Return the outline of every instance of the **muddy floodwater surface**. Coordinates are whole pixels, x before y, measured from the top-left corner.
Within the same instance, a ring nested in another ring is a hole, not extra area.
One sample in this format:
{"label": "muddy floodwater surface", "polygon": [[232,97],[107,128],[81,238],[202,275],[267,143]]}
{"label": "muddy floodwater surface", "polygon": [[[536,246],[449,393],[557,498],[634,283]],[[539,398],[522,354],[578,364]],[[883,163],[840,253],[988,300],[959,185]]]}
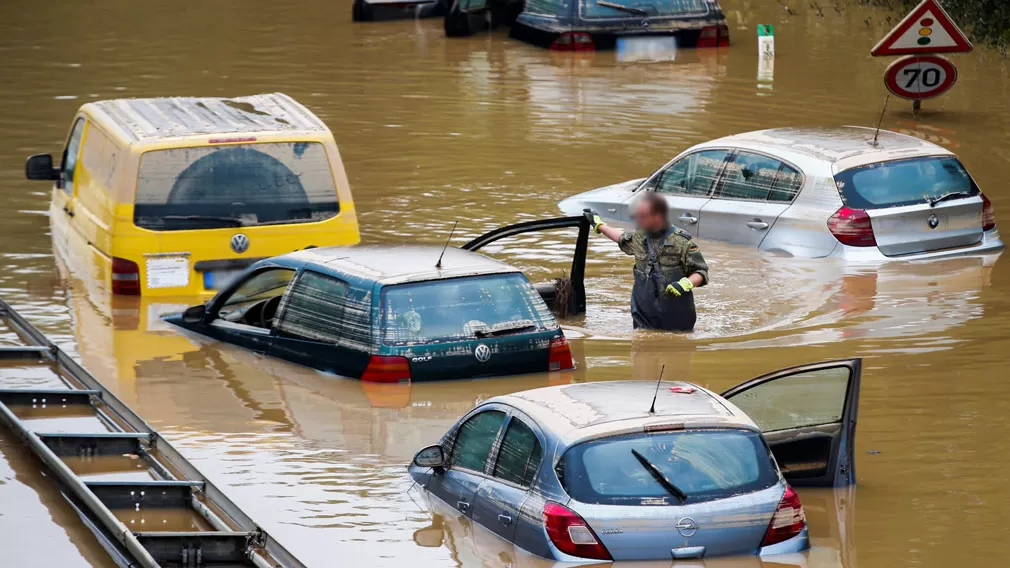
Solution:
{"label": "muddy floodwater surface", "polygon": [[[437,439],[463,412],[490,396],[549,384],[654,377],[664,364],[668,379],[688,379],[718,391],[766,371],[815,360],[861,356],[865,361],[856,448],[858,485],[843,491],[801,491],[815,547],[789,561],[810,567],[1003,566],[1010,551],[1010,451],[1006,379],[1010,374],[1010,262],[967,259],[870,267],[771,256],[727,245],[701,242],[711,267],[712,284],[696,292],[700,324],[691,336],[632,332],[628,306],[632,264],[609,241],[593,236],[588,267],[588,314],[564,322],[578,367],[571,373],[412,385],[362,385],[172,330],[157,317],[195,300],[109,300],[61,271],[49,238],[49,185],[24,181],[24,157],[43,152],[59,153],[77,106],[93,99],[177,95],[232,96],[281,90],[307,105],[333,129],[351,182],[365,241],[442,243],[457,220],[456,245],[501,224],[556,215],[559,199],[604,184],[645,176],[689,145],[732,133],[784,125],[874,125],[885,97],[882,77],[889,60],[869,58],[868,50],[901,16],[853,3],[723,0],[733,40],[730,48],[680,51],[672,63],[625,63],[613,53],[556,54],[508,39],[504,31],[466,39],[445,39],[440,19],[353,25],[350,1],[268,2],[258,0],[182,3],[89,2],[8,0],[0,17],[0,239],[0,293],[82,362],[178,447],[260,523],[310,566],[503,567],[542,564],[423,499],[404,473],[413,451]],[[1001,225],[1010,227],[1010,79],[1006,61],[982,47],[970,55],[953,56],[961,77],[952,91],[912,115],[909,103],[892,99],[882,125],[937,142],[956,152],[995,206]],[[0,564],[7,566],[104,566],[108,561],[90,534],[10,433],[0,430]],[[498,243],[490,253],[525,268],[534,281],[551,280],[568,266],[571,233],[527,235]],[[59,386],[59,378],[38,367],[0,367],[3,388]],[[756,24],[775,24],[775,68],[758,70]],[[80,471],[144,477],[143,466],[126,459],[73,465]],[[123,521],[186,528],[191,521],[153,512],[122,511]],[[706,562],[707,566],[761,566],[757,558]],[[33,416],[75,429],[77,416]]]}

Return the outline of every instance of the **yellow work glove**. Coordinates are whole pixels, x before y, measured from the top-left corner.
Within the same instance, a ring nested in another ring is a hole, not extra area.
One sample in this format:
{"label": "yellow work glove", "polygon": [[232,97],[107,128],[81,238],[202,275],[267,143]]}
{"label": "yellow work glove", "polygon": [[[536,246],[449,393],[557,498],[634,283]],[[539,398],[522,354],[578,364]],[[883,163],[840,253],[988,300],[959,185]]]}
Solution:
{"label": "yellow work glove", "polygon": [[605,225],[602,219],[596,212],[589,209],[584,209],[584,215],[586,219],[590,222],[592,228],[596,233],[600,234],[600,227]]}
{"label": "yellow work glove", "polygon": [[683,277],[678,281],[667,286],[665,290],[665,293],[670,296],[679,297],[692,291],[694,285],[689,278]]}

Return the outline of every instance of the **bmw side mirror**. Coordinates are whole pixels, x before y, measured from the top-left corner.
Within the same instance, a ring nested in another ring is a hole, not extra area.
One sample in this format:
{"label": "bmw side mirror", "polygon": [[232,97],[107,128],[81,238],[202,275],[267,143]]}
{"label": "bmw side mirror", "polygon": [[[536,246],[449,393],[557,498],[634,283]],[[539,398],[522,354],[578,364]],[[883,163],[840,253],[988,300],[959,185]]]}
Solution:
{"label": "bmw side mirror", "polygon": [[439,445],[432,445],[421,450],[413,457],[413,462],[415,466],[421,467],[442,468],[445,464],[445,458],[443,448]]}
{"label": "bmw side mirror", "polygon": [[185,310],[182,315],[182,319],[184,323],[193,324],[203,323],[206,315],[206,305],[199,305],[193,306]]}
{"label": "bmw side mirror", "polygon": [[26,178],[30,180],[59,180],[61,175],[60,170],[53,167],[53,160],[51,155],[47,154],[39,154],[29,157],[26,163]]}

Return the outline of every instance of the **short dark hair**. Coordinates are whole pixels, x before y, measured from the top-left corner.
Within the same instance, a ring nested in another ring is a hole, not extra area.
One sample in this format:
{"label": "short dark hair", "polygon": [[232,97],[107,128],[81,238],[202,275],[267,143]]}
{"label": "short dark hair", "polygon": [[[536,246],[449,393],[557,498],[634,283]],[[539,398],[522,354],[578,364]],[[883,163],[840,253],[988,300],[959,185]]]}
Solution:
{"label": "short dark hair", "polygon": [[642,203],[648,206],[649,213],[660,214],[664,217],[668,217],[669,207],[668,203],[663,196],[655,192],[648,192],[642,199]]}

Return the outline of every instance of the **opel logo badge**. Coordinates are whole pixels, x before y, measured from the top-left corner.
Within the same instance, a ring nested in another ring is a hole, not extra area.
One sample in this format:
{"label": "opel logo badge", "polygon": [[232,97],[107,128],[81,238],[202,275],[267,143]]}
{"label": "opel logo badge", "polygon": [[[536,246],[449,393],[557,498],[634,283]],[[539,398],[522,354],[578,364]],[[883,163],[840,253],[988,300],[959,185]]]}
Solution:
{"label": "opel logo badge", "polygon": [[676,528],[681,536],[686,537],[691,537],[695,535],[699,529],[697,522],[692,517],[684,517],[677,522]]}
{"label": "opel logo badge", "polygon": [[936,214],[931,214],[927,220],[928,224],[931,229],[936,229],[939,224],[939,219]]}
{"label": "opel logo badge", "polygon": [[249,238],[245,235],[240,233],[235,235],[231,238],[230,243],[231,249],[236,253],[242,253],[246,251],[249,247]]}
{"label": "opel logo badge", "polygon": [[485,344],[478,344],[474,350],[474,355],[478,362],[482,363],[486,363],[491,357],[491,351],[489,347]]}

